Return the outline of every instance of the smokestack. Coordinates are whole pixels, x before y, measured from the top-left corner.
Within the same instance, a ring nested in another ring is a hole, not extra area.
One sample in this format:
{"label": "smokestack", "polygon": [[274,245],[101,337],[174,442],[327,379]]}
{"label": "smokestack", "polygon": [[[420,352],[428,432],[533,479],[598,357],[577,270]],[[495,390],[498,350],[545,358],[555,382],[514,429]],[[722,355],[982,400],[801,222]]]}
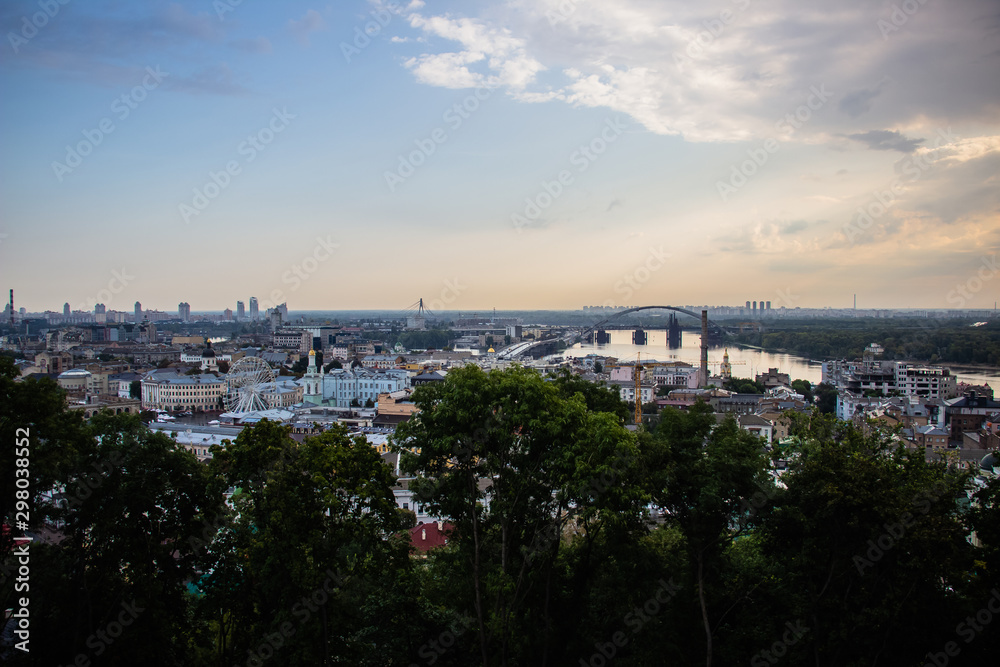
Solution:
{"label": "smokestack", "polygon": [[701,348],[700,373],[700,387],[706,387],[708,382],[708,321],[707,310],[702,310],[701,323]]}

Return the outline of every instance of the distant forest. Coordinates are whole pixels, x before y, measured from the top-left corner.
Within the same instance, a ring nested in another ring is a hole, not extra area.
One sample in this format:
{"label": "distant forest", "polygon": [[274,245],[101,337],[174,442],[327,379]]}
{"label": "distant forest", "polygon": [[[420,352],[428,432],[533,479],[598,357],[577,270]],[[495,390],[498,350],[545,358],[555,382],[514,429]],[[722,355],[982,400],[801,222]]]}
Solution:
{"label": "distant forest", "polygon": [[813,359],[860,358],[865,347],[876,342],[884,348],[883,358],[889,360],[908,360],[937,363],[1000,365],[1000,323],[995,321],[983,326],[974,327],[972,321],[929,320],[925,319],[851,320],[797,320],[766,324],[761,333],[750,333],[737,336],[737,342],[759,346],[770,352],[785,352]]}

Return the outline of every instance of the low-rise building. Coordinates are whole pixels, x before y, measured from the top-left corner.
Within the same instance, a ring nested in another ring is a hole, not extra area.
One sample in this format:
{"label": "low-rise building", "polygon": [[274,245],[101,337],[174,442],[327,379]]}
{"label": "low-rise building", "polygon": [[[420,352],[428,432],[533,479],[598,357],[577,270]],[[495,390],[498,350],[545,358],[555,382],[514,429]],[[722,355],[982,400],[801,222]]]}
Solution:
{"label": "low-rise building", "polygon": [[197,412],[220,409],[227,386],[225,380],[213,374],[179,375],[175,371],[166,370],[162,371],[152,371],[144,376],[141,382],[143,408],[148,410],[187,411]]}
{"label": "low-rise building", "polygon": [[952,441],[960,443],[963,439],[963,433],[979,431],[985,426],[988,417],[1000,409],[1000,402],[994,400],[985,396],[980,396],[973,390],[960,397],[944,400],[946,422],[950,425],[950,436]]}
{"label": "low-rise building", "polygon": [[399,391],[406,387],[406,370],[394,369],[379,370],[371,369],[356,368],[352,369],[335,369],[323,376],[323,403],[335,407],[350,407],[352,403],[363,404],[369,399],[374,405],[380,394]]}
{"label": "low-rise building", "polygon": [[765,389],[782,386],[790,386],[791,382],[789,374],[779,372],[778,368],[769,368],[766,373],[761,373],[756,375],[756,382],[760,383]]}
{"label": "low-rise building", "polygon": [[368,355],[361,359],[361,363],[364,368],[382,369],[395,368],[406,361],[402,356],[389,354],[375,354],[373,355]]}
{"label": "low-rise building", "polygon": [[757,414],[742,414],[737,417],[737,421],[740,427],[752,434],[764,438],[767,443],[773,442],[774,428],[771,421]]}

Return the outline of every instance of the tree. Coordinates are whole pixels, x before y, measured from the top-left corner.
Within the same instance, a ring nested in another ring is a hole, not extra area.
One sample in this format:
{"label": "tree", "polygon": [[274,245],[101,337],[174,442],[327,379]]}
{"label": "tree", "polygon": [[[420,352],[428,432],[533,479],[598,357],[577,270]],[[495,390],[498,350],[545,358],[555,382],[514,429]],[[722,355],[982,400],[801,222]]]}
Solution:
{"label": "tree", "polygon": [[734,603],[730,596],[718,594],[718,572],[725,567],[725,554],[737,538],[752,526],[755,516],[747,513],[748,501],[763,489],[770,492],[774,484],[768,474],[768,460],[760,439],[739,428],[731,416],[717,425],[712,409],[700,400],[687,413],[671,408],[664,409],[651,441],[646,463],[650,471],[653,488],[653,502],[667,513],[669,523],[676,525],[684,536],[687,547],[690,574],[697,596],[696,607],[705,640],[704,658],[706,666],[712,664],[716,651],[715,630],[725,609]]}
{"label": "tree", "polygon": [[[485,666],[494,654],[501,664],[539,661],[562,650],[580,613],[585,581],[565,582],[559,564],[563,531],[572,527],[588,543],[613,524],[627,545],[626,535],[645,532],[642,522],[645,497],[629,476],[638,456],[634,436],[624,428],[620,415],[592,410],[573,377],[547,382],[533,370],[517,367],[485,373],[474,365],[450,371],[445,381],[416,388],[413,398],[420,410],[413,419],[399,426],[392,442],[403,455],[403,468],[420,476],[411,486],[426,511],[446,517],[455,525],[451,574],[468,585],[454,592],[457,614],[470,616],[475,630],[475,648]],[[591,386],[587,394],[595,403],[612,404],[607,390]],[[578,571],[593,572],[590,562]],[[559,593],[569,584],[573,593]]]}
{"label": "tree", "polygon": [[825,383],[821,383],[815,388],[816,403],[821,413],[826,414],[834,414],[836,410],[838,391],[835,386]]}
{"label": "tree", "polygon": [[337,359],[333,359],[330,363],[325,366],[324,370],[329,373],[333,369],[342,369],[343,367],[341,362]]}
{"label": "tree", "polygon": [[806,403],[811,404],[813,403],[813,397],[812,384],[807,380],[797,379],[792,381],[791,388],[798,393],[802,394]]}
{"label": "tree", "polygon": [[[3,439],[0,450],[0,521],[6,526],[18,526],[18,520],[25,521],[29,530],[36,530],[56,514],[51,504],[43,501],[43,495],[51,490],[58,480],[79,466],[80,460],[94,445],[87,435],[81,413],[65,409],[65,392],[53,380],[29,378],[15,383],[20,373],[9,356],[0,356],[0,435]],[[7,560],[13,546],[12,537],[24,533],[4,530],[0,532],[0,564]],[[7,600],[6,596],[13,593],[13,585],[0,587],[0,602]],[[27,513],[27,520],[16,515],[18,511]],[[27,488],[21,483],[16,479],[28,479]],[[1,581],[5,584],[9,581],[4,577]]]}
{"label": "tree", "polygon": [[229,373],[230,366],[229,362],[221,359],[218,363],[218,369],[220,373],[225,374]]}
{"label": "tree", "polygon": [[165,369],[171,365],[170,359],[164,358],[159,361],[155,366],[159,369]]}
{"label": "tree", "polygon": [[365,409],[366,408],[374,408],[375,404],[371,398],[369,398],[371,397],[367,398],[364,404]]}
{"label": "tree", "polygon": [[599,361],[595,361],[594,366],[594,372],[598,374],[603,373],[604,371],[603,364]]}
{"label": "tree", "polygon": [[129,392],[131,398],[137,399],[141,398],[141,380],[134,380],[130,382],[130,388]]}
{"label": "tree", "polygon": [[[882,656],[891,656],[893,664],[916,664],[954,638],[956,622],[981,607],[982,590],[969,579],[976,570],[961,507],[955,497],[964,499],[970,474],[927,462],[923,451],[897,445],[894,433],[870,422],[863,429],[818,413],[808,418],[796,418],[792,430],[796,439],[787,472],[781,477],[786,489],[775,495],[759,531],[761,557],[780,566],[768,595],[757,602],[762,614],[777,619],[800,619],[810,630],[788,653],[793,664],[842,665],[870,665]],[[871,630],[857,633],[862,625]]]}
{"label": "tree", "polygon": [[73,656],[94,650],[94,633],[105,630],[112,620],[127,628],[101,651],[106,664],[141,664],[152,650],[159,664],[190,663],[187,642],[175,640],[189,632],[190,598],[185,584],[195,576],[197,551],[190,538],[201,535],[206,522],[211,523],[222,510],[222,494],[211,489],[207,469],[192,455],[163,434],[150,432],[135,415],[101,413],[90,419],[91,441],[71,470],[60,476],[66,504],[62,542],[39,547],[39,564],[47,563],[45,580],[32,581],[33,629],[45,642],[32,642],[32,656],[41,664],[64,664],[73,661]]}
{"label": "tree", "polygon": [[755,380],[740,378],[731,378],[724,383],[723,388],[737,393],[754,394],[764,394],[764,389],[763,385]]}
{"label": "tree", "polygon": [[[281,649],[284,664],[331,664],[331,658],[350,664],[373,664],[372,652],[388,650],[405,656],[422,628],[411,598],[402,599],[398,587],[409,568],[405,541],[394,537],[402,521],[392,493],[393,474],[364,438],[351,438],[343,427],[336,427],[300,444],[291,439],[288,428],[263,419],[257,426],[245,429],[227,449],[215,448],[211,466],[220,485],[240,488],[235,500],[236,513],[222,528],[213,545],[206,566],[204,616],[214,619],[218,664],[242,663],[248,651],[257,656],[262,637],[285,634]],[[386,613],[382,600],[395,605],[393,613]]]}

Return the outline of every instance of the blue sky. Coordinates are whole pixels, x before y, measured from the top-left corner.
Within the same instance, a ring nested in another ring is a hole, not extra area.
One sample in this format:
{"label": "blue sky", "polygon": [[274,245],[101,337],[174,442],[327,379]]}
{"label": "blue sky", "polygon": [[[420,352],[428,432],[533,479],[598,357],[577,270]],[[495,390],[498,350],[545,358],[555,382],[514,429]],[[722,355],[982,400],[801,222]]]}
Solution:
{"label": "blue sky", "polygon": [[574,308],[584,305],[727,304],[770,299],[776,307],[848,306],[855,292],[861,307],[992,307],[1000,286],[995,256],[1000,246],[1000,6],[987,0],[830,3],[738,0],[705,2],[550,0],[494,2],[262,2],[238,1],[137,2],[5,2],[0,12],[5,39],[1,46],[0,273],[28,309],[90,308],[97,299],[124,311],[138,298],[147,307],[173,311],[183,299],[195,310],[218,310],[254,296],[298,309],[404,308],[421,296],[439,309]]}

